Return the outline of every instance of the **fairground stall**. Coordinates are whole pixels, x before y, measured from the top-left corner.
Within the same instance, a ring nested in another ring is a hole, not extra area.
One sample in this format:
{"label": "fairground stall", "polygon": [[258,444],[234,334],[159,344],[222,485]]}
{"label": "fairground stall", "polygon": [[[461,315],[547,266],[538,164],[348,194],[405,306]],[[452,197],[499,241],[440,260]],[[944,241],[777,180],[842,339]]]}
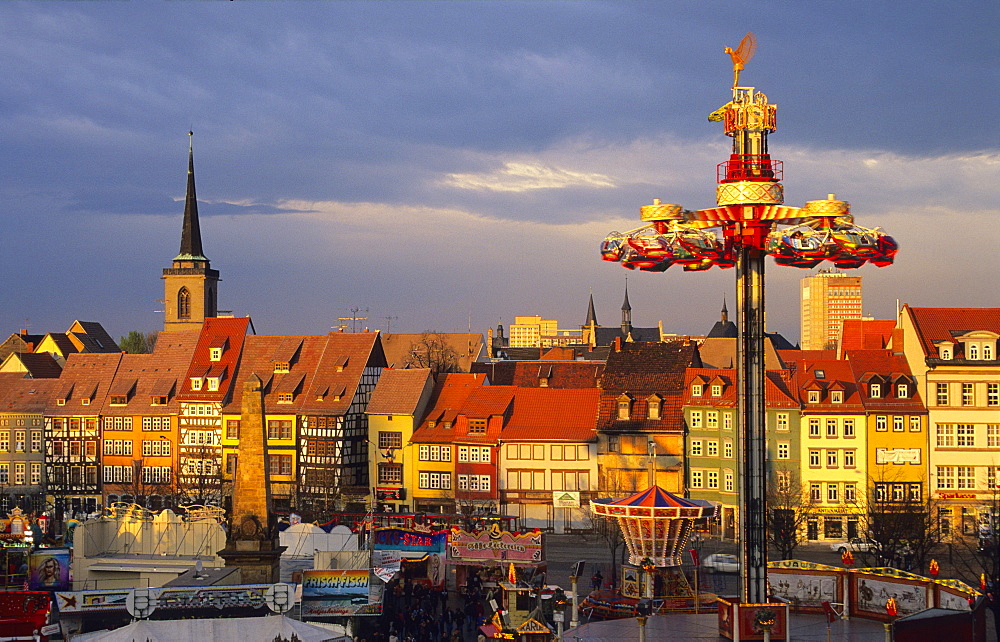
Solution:
{"label": "fairground stall", "polygon": [[454,526],[448,535],[446,563],[455,569],[457,588],[485,592],[500,589],[500,582],[505,580],[510,566],[528,571],[532,575],[545,572],[546,568],[542,532],[537,530],[526,532],[501,530],[499,524],[493,523],[487,530],[469,532]]}

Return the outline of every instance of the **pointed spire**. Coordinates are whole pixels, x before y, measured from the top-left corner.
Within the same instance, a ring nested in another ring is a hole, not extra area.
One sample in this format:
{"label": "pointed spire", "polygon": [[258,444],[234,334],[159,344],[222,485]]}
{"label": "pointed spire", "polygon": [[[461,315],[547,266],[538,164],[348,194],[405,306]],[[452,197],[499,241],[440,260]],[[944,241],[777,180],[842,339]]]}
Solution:
{"label": "pointed spire", "polygon": [[591,291],[589,302],[586,320],[584,325],[589,326],[593,325],[595,327],[599,325],[597,321],[595,307],[592,293]]}
{"label": "pointed spire", "polygon": [[625,283],[625,294],[624,301],[622,307],[622,311],[631,311],[631,307],[629,302],[627,284],[627,277]]}
{"label": "pointed spire", "polygon": [[195,188],[193,153],[193,131],[189,131],[189,165],[187,179],[187,185],[180,252],[174,260],[190,260],[209,261],[203,254]]}
{"label": "pointed spire", "polygon": [[721,320],[724,324],[728,322],[728,313],[725,296],[724,297],[724,301],[721,314]]}
{"label": "pointed spire", "polygon": [[626,277],[625,286],[625,296],[622,308],[622,316],[621,331],[623,336],[627,336],[632,332],[631,311],[631,306],[629,302],[627,284],[627,279]]}

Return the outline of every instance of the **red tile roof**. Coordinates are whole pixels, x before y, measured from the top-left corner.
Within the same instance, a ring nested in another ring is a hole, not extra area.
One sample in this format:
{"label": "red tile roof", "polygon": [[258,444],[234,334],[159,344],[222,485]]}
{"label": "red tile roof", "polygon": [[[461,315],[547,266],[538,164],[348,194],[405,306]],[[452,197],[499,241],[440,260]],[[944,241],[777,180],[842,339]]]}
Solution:
{"label": "red tile roof", "polygon": [[[47,401],[46,414],[63,416],[70,415],[96,415],[101,414],[108,391],[123,357],[123,353],[75,353],[67,356],[65,366],[58,380],[60,390],[67,384],[72,383],[73,387],[71,398],[67,399],[64,406],[57,405],[54,395]],[[91,399],[90,405],[84,406],[81,402],[82,397]]]}
{"label": "red tile roof", "polygon": [[841,354],[847,350],[872,349],[882,349],[887,346],[891,337],[896,324],[893,320],[844,319],[842,323],[841,335],[838,347]]}
{"label": "red tile roof", "polygon": [[[239,363],[246,333],[250,322],[250,317],[222,317],[205,319],[204,323],[187,372],[179,386],[178,400],[183,401],[213,401],[222,402],[226,400],[234,388],[241,388],[234,385],[235,378],[229,377],[219,383],[219,390],[210,392],[205,385],[197,391],[191,389],[191,378],[202,377],[214,367],[221,366],[228,366],[228,372],[233,373]],[[228,337],[228,348],[224,350],[219,361],[210,361],[210,347],[218,347],[219,337]]]}
{"label": "red tile roof", "polygon": [[[865,409],[851,365],[845,361],[833,359],[819,360],[801,359],[796,361],[795,384],[793,391],[801,404],[802,411],[807,413],[814,412],[862,413]],[[844,391],[842,403],[832,403],[829,391],[835,387]],[[820,403],[808,403],[808,390],[821,390]]]}
{"label": "red tile roof", "polygon": [[500,434],[501,441],[592,441],[596,439],[596,421],[600,392],[596,389],[521,388],[515,391],[513,415]]}
{"label": "red tile roof", "polygon": [[[411,440],[415,442],[438,443],[452,443],[456,434],[453,423],[450,429],[443,428],[442,421],[454,421],[467,398],[475,391],[487,385],[485,374],[446,374],[439,376],[429,403],[428,410]],[[428,422],[434,422],[434,427],[428,427]]]}
{"label": "red tile roof", "polygon": [[[916,381],[904,356],[894,354],[887,350],[855,350],[845,352],[845,358],[852,368],[856,381],[868,383],[874,381],[882,383],[882,396],[874,398],[870,397],[866,390],[862,389],[862,398],[866,408],[870,411],[920,413],[925,410]],[[899,383],[907,384],[909,396],[904,398],[896,397],[895,385]]]}
{"label": "red tile roof", "polygon": [[942,341],[954,341],[955,337],[975,330],[984,330],[1000,334],[1000,308],[912,308],[904,305],[903,313],[910,315],[917,332],[917,336],[925,356],[937,358],[938,353],[934,343]]}
{"label": "red tile roof", "polygon": [[[174,414],[178,412],[177,394],[184,382],[200,333],[196,330],[160,332],[153,352],[148,354],[124,354],[110,388],[115,389],[125,382],[135,382],[135,389],[125,406],[112,406],[103,398],[101,413],[107,415],[159,415]],[[167,405],[151,404],[154,396],[167,396]]]}
{"label": "red tile roof", "polygon": [[22,373],[0,373],[0,412],[25,413],[45,413],[51,399],[54,399],[60,386],[65,384],[58,379],[25,379]]}

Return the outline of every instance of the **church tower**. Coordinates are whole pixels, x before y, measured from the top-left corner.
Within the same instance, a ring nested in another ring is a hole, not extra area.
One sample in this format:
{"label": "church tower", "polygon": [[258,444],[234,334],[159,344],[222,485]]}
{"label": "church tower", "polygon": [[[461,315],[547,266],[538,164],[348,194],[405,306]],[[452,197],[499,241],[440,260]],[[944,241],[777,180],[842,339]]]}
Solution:
{"label": "church tower", "polygon": [[631,318],[631,311],[632,309],[629,301],[627,285],[627,280],[626,278],[625,289],[625,295],[622,307],[622,315],[621,330],[623,338],[628,340],[633,328]]}
{"label": "church tower", "polygon": [[193,132],[189,132],[189,162],[186,194],[180,250],[172,263],[172,267],[163,269],[164,291],[164,330],[200,329],[205,318],[217,316],[217,289],[219,280],[219,272],[210,268],[210,261],[203,254],[195,188],[193,153]]}

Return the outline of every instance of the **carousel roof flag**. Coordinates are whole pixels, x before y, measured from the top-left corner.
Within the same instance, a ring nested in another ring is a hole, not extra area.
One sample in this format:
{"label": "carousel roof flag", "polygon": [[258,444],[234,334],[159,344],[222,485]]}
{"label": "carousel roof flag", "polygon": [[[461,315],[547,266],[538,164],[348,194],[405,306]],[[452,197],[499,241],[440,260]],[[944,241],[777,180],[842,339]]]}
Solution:
{"label": "carousel roof flag", "polygon": [[713,515],[715,507],[707,501],[687,499],[673,494],[658,486],[653,486],[630,496],[619,499],[598,499],[591,502],[592,509],[596,515],[617,519],[630,553],[629,563],[638,564],[648,557],[656,567],[680,566],[682,562],[681,556],[696,519]]}

